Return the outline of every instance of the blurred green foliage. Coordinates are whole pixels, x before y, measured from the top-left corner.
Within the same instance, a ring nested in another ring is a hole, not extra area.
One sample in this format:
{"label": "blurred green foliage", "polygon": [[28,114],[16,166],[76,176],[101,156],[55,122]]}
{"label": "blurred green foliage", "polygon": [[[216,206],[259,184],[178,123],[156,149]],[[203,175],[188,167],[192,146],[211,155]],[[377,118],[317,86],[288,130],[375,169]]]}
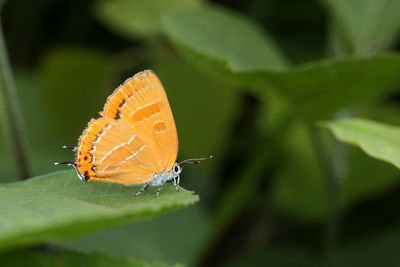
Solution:
{"label": "blurred green foliage", "polygon": [[333,26],[337,28],[337,36],[344,44],[342,47],[353,54],[364,55],[373,54],[386,49],[392,45],[396,40],[400,24],[400,18],[396,15],[400,7],[400,3],[395,0],[385,0],[381,1],[369,0],[354,0],[350,1],[342,0],[321,0],[330,11],[330,15],[332,20]]}
{"label": "blurred green foliage", "polygon": [[112,30],[124,36],[135,40],[138,38],[150,38],[160,34],[161,32],[161,18],[166,12],[180,9],[187,10],[200,6],[201,2],[197,0],[171,0],[167,1],[159,0],[151,0],[147,1],[135,0],[117,0],[115,1],[99,1],[95,6],[95,13],[100,20]]}
{"label": "blurred green foliage", "polygon": [[[34,176],[57,171],[52,162],[73,158],[71,153],[59,149],[63,144],[74,145],[90,117],[97,117],[107,96],[127,78],[144,69],[153,69],[164,83],[175,118],[179,135],[179,159],[214,154],[214,159],[196,167],[185,168],[182,178],[182,185],[195,191],[202,200],[192,207],[199,197],[187,191],[177,192],[169,185],[157,200],[152,191],[137,199],[131,195],[138,189],[109,184],[81,184],[72,171],[52,173],[25,181],[15,181],[18,173],[9,142],[13,137],[10,131],[3,87],[0,96],[0,181],[5,183],[0,186],[0,265],[21,266],[27,263],[36,266],[176,266],[244,266],[397,266],[400,261],[396,248],[400,245],[399,172],[400,146],[399,117],[400,57],[399,53],[400,3],[395,0],[303,0],[199,1],[157,0],[71,1],[31,3],[16,0],[7,2],[2,10],[2,20],[29,141],[29,154]],[[184,206],[182,211],[168,213]]]}

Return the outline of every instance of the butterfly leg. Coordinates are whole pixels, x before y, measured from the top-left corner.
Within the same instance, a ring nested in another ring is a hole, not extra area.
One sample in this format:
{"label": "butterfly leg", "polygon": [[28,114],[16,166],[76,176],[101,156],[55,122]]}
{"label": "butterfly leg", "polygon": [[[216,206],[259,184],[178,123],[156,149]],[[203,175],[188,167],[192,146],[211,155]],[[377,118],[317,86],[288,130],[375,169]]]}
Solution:
{"label": "butterfly leg", "polygon": [[179,191],[180,176],[178,175],[179,176],[175,176],[173,179],[173,183],[177,191],[178,189]]}
{"label": "butterfly leg", "polygon": [[156,197],[158,197],[162,188],[163,185],[161,185],[160,187],[159,185],[157,192],[156,193]]}
{"label": "butterfly leg", "polygon": [[150,184],[148,183],[146,183],[136,194],[136,196],[140,195],[142,193],[148,188]]}

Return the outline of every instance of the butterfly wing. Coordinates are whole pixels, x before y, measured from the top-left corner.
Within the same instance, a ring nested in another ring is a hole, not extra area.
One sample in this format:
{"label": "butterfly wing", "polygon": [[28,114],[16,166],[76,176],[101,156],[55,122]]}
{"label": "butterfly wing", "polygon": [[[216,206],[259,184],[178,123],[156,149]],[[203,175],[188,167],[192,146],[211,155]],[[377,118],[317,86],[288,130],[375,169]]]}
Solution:
{"label": "butterfly wing", "polygon": [[108,99],[101,114],[101,118],[91,121],[81,137],[78,146],[75,165],[82,178],[113,182],[125,184],[143,184],[153,179],[154,174],[170,170],[176,160],[178,149],[178,141],[175,123],[173,117],[164,88],[155,74],[148,70],[139,73],[129,79],[114,92]]}

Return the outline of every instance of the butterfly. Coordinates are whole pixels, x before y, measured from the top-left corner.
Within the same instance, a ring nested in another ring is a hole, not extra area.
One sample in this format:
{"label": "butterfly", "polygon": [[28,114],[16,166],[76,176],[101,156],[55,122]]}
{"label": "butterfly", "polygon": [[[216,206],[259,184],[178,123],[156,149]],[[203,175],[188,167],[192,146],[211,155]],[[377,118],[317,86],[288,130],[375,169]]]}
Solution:
{"label": "butterfly", "polygon": [[158,196],[163,185],[168,181],[172,181],[175,187],[179,190],[180,176],[184,164],[196,164],[208,158],[198,158],[188,159],[178,163],[176,162],[178,151],[178,137],[173,115],[164,88],[156,74],[150,70],[145,70],[128,79],[109,96],[99,118],[90,121],[80,137],[76,147],[63,147],[72,149],[75,153],[75,160],[55,164],[66,164],[74,167],[79,178],[83,181],[90,181],[111,182],[126,185],[133,185],[144,184],[137,195],[139,195],[150,186],[159,186],[156,196]]}

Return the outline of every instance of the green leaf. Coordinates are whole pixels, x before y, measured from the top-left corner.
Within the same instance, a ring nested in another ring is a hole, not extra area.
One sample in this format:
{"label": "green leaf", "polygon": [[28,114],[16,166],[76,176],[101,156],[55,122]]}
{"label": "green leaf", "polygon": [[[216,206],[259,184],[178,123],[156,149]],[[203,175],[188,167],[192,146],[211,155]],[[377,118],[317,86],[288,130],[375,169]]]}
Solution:
{"label": "green leaf", "polygon": [[191,192],[184,190],[176,191],[173,186],[166,185],[158,198],[155,197],[155,189],[148,190],[142,195],[137,197],[133,195],[139,189],[115,184],[91,182],[83,185],[72,171],[59,172],[35,178],[22,182],[0,185],[0,211],[2,215],[0,221],[0,248],[5,248],[53,240],[61,240],[87,233],[119,225],[150,218],[195,203],[199,198]]}
{"label": "green leaf", "polygon": [[271,69],[276,70],[285,68],[285,59],[281,53],[273,42],[262,29],[247,19],[225,9],[214,7],[206,7],[183,12],[170,12],[164,18],[163,22],[166,34],[172,41],[189,49],[193,52],[215,61],[222,65],[223,68],[227,68],[234,72],[252,71],[263,69]]}
{"label": "green leaf", "polygon": [[[392,191],[400,182],[400,175],[399,171],[394,165],[388,164],[384,161],[377,160],[369,156],[356,146],[350,151],[353,151],[352,162],[348,169],[348,178],[344,180],[345,186],[345,191],[346,199],[350,201],[354,197],[358,198],[363,197],[384,197],[382,193]],[[372,105],[365,105],[356,111],[356,116],[390,125],[397,125],[400,123],[398,115],[400,111],[395,102],[380,101],[377,103],[372,103]]]}
{"label": "green leaf", "polygon": [[175,265],[157,262],[149,262],[129,257],[114,258],[98,253],[85,254],[69,251],[47,250],[38,250],[18,250],[0,254],[1,262],[3,266],[10,266],[53,267],[69,267],[84,266],[93,267],[97,266],[132,267],[169,267],[167,266],[184,267],[180,264],[173,264]]}
{"label": "green leaf", "polygon": [[88,235],[68,241],[58,242],[57,245],[72,250],[86,253],[99,252],[116,257],[132,255],[148,260],[159,260],[165,262],[180,262],[188,266],[195,266],[201,250],[204,246],[204,242],[208,234],[209,227],[206,209],[200,205],[195,205],[161,217],[148,221],[144,221],[115,228],[105,231]]}
{"label": "green leaf", "polygon": [[357,54],[368,54],[381,51],[389,47],[395,40],[398,35],[400,27],[400,16],[397,14],[400,9],[400,2],[396,0],[322,0],[330,12],[335,24],[349,48],[350,51]]}
{"label": "green leaf", "polygon": [[400,83],[400,56],[396,54],[377,55],[366,58],[354,57],[344,57],[312,62],[287,69],[282,55],[265,33],[252,23],[239,15],[222,9],[209,7],[185,12],[180,12],[167,15],[164,20],[165,33],[185,58],[193,64],[221,74],[227,79],[234,82],[243,89],[251,89],[263,98],[268,98],[268,90],[273,90],[288,99],[295,111],[310,119],[317,119],[326,118],[344,108],[379,97],[395,89]]}
{"label": "green leaf", "polygon": [[171,0],[167,1],[163,0],[116,0],[112,1],[102,0],[97,2],[95,9],[95,13],[101,22],[114,31],[125,37],[132,39],[137,38],[147,38],[156,35],[160,33],[160,20],[162,15],[168,11],[179,9],[189,9],[200,5],[200,1],[196,0]]}
{"label": "green leaf", "polygon": [[396,127],[368,120],[356,118],[345,119],[325,124],[327,128],[331,130],[336,137],[343,142],[360,147],[363,151],[372,157],[385,161],[392,164],[398,168],[400,168],[400,127]]}
{"label": "green leaf", "polygon": [[257,89],[262,90],[273,89],[290,100],[295,110],[299,111],[305,116],[311,119],[327,118],[344,108],[381,97],[386,94],[395,90],[400,83],[400,55],[396,54],[378,55],[368,58],[346,57],[338,58],[301,65],[290,70],[277,73],[265,71],[246,75],[250,82],[258,82]]}

